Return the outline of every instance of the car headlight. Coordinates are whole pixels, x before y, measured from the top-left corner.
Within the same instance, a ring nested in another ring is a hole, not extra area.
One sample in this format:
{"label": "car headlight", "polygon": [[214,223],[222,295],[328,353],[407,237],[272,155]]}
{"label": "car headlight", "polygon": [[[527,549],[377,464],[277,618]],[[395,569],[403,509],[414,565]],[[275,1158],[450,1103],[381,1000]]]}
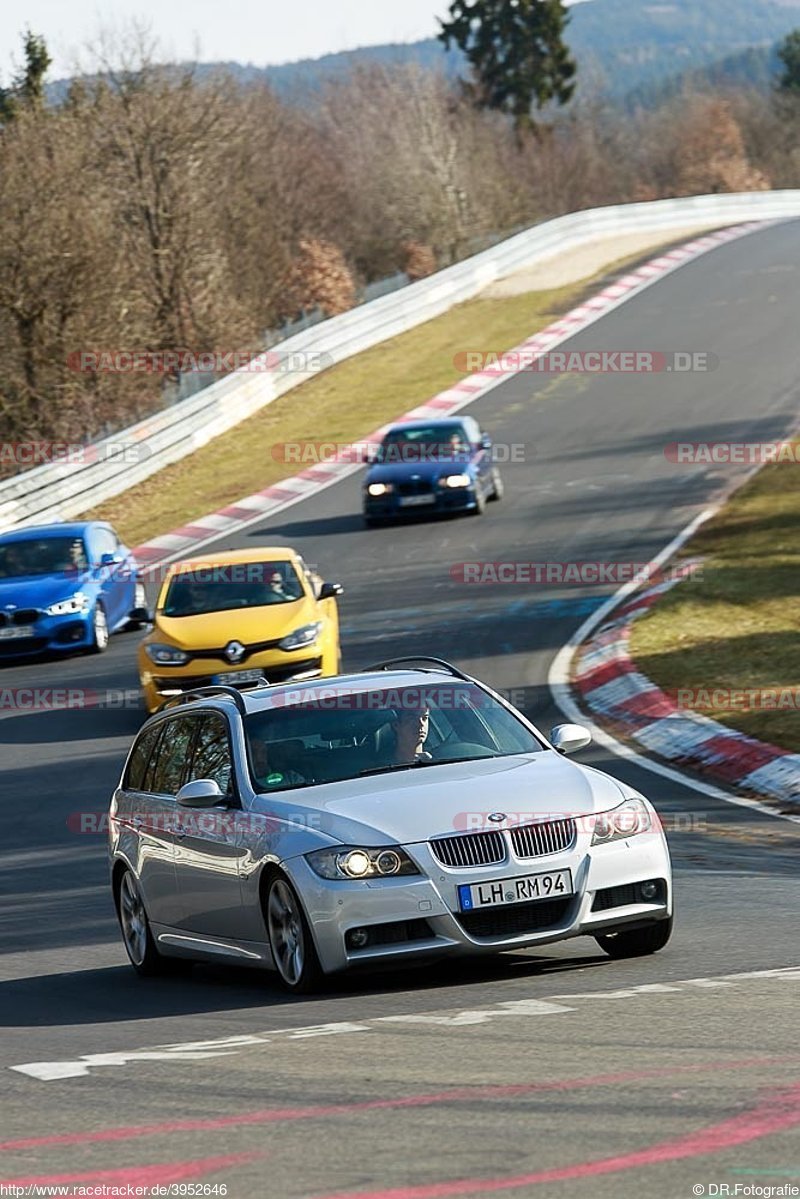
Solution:
{"label": "car headlight", "polygon": [[369,496],[376,498],[391,493],[393,489],[393,485],[389,483],[373,483],[366,486],[366,491]]}
{"label": "car headlight", "polygon": [[150,644],[145,647],[148,655],[153,662],[159,665],[179,666],[187,664],[190,660],[190,655],[184,651],[172,646],[161,644]]}
{"label": "car headlight", "polygon": [[463,473],[440,477],[439,481],[440,485],[449,488],[463,488],[468,487],[472,484],[472,480],[469,474]]}
{"label": "car headlight", "polygon": [[653,824],[648,806],[641,799],[631,798],[613,810],[598,814],[595,818],[592,846],[623,840],[642,833],[652,831]]}
{"label": "car headlight", "polygon": [[58,616],[70,614],[85,614],[89,611],[90,605],[90,600],[84,593],[79,591],[69,598],[51,605],[45,610],[47,615],[54,616]]}
{"label": "car headlight", "polygon": [[322,622],[315,622],[315,623],[304,626],[295,630],[284,638],[278,644],[280,649],[288,651],[296,650],[310,645],[314,643],[319,635],[322,628]]}
{"label": "car headlight", "polygon": [[314,872],[323,878],[336,880],[417,875],[421,872],[404,851],[398,847],[378,849],[368,849],[353,847],[340,847],[315,851],[305,856],[306,860]]}

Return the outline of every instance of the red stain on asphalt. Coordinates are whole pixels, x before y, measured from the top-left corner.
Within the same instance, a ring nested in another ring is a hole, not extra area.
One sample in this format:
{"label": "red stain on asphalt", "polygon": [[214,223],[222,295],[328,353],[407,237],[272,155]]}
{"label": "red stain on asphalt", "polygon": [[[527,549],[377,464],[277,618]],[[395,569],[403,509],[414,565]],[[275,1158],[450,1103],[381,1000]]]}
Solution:
{"label": "red stain on asphalt", "polygon": [[785,1092],[773,1092],[756,1108],[685,1136],[624,1155],[510,1177],[490,1179],[467,1179],[371,1191],[336,1192],[318,1199],[444,1199],[448,1197],[498,1192],[545,1183],[605,1175],[641,1167],[712,1154],[800,1126],[800,1084]]}
{"label": "red stain on asphalt", "polygon": [[694,1063],[689,1065],[517,1085],[465,1087],[434,1093],[415,1095],[393,1099],[366,1101],[358,1103],[257,1110],[224,1117],[170,1121],[155,1124],[126,1126],[95,1131],[45,1135],[0,1142],[0,1152],[79,1144],[111,1142],[183,1132],[224,1130],[231,1127],[348,1116],[372,1111],[421,1107],[441,1104],[521,1097],[543,1092],[557,1092],[627,1084],[681,1075],[767,1067],[792,1063],[795,1057],[779,1057],[763,1057],[725,1062]]}
{"label": "red stain on asphalt", "polygon": [[245,1153],[183,1162],[149,1165],[141,1165],[109,1170],[41,1176],[30,1176],[4,1180],[0,1185],[7,1186],[39,1186],[62,1184],[106,1184],[110,1186],[152,1187],[158,1184],[173,1183],[196,1178],[250,1162],[265,1156],[257,1153]]}

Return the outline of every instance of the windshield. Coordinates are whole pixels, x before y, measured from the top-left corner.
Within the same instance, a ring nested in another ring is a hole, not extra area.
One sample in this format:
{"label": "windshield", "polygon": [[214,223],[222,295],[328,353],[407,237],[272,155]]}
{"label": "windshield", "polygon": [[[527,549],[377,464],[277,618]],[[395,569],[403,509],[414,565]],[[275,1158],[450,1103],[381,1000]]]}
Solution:
{"label": "windshield", "polygon": [[335,685],[287,693],[281,707],[249,715],[245,720],[251,775],[256,791],[266,792],[355,778],[366,775],[435,766],[454,761],[467,761],[538,752],[546,748],[522,722],[483,689],[469,682],[435,682],[423,687],[378,690],[355,693],[344,691]]}
{"label": "windshield", "polygon": [[184,571],[173,577],[169,584],[163,607],[164,615],[171,617],[184,617],[217,612],[288,604],[296,602],[304,596],[303,588],[293,564],[286,561],[278,561],[212,566]]}
{"label": "windshield", "polygon": [[59,573],[75,573],[84,571],[89,567],[83,539],[63,536],[22,540],[0,544],[0,579],[37,576]]}
{"label": "windshield", "polygon": [[465,432],[461,426],[434,424],[428,427],[417,427],[410,429],[399,428],[388,433],[379,447],[376,460],[383,464],[428,461],[450,461],[469,453],[469,443]]}

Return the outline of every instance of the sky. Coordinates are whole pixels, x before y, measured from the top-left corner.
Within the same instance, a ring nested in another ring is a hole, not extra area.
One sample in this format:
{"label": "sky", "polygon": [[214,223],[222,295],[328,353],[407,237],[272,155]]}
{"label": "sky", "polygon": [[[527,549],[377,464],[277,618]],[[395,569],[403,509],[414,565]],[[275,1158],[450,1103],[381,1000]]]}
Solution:
{"label": "sky", "polygon": [[446,14],[450,0],[103,0],[26,0],[21,6],[10,1],[0,7],[0,82],[7,84],[21,58],[21,35],[26,26],[43,35],[53,60],[51,79],[73,74],[77,55],[104,25],[121,28],[132,19],[143,20],[164,49],[164,57],[174,60],[233,61],[261,66],[307,58],[365,45],[396,41],[411,41],[433,36],[438,30],[436,18]]}

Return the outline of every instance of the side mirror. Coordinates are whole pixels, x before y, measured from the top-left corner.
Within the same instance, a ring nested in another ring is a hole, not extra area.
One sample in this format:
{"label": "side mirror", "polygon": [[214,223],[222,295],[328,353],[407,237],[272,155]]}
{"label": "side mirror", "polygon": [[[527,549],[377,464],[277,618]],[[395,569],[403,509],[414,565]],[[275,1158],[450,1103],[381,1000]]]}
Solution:
{"label": "side mirror", "polygon": [[584,727],[573,724],[565,724],[554,727],[550,735],[550,740],[553,748],[563,755],[569,755],[575,753],[592,743],[592,734]]}
{"label": "side mirror", "polygon": [[216,781],[207,779],[201,779],[186,783],[179,791],[176,798],[177,805],[191,809],[206,809],[219,805],[224,799],[222,792]]}
{"label": "side mirror", "polygon": [[331,583],[323,583],[318,596],[319,600],[333,599],[342,595],[344,590],[342,585],[336,581]]}
{"label": "side mirror", "polygon": [[111,553],[104,553],[101,557],[99,567],[113,567],[119,565],[122,560],[117,554]]}
{"label": "side mirror", "polygon": [[128,619],[133,622],[139,624],[152,624],[154,621],[154,615],[145,607],[137,607],[132,609],[129,613]]}
{"label": "side mirror", "polygon": [[481,437],[480,442],[480,448],[486,451],[491,450],[493,445],[491,437],[487,434],[483,433]]}

